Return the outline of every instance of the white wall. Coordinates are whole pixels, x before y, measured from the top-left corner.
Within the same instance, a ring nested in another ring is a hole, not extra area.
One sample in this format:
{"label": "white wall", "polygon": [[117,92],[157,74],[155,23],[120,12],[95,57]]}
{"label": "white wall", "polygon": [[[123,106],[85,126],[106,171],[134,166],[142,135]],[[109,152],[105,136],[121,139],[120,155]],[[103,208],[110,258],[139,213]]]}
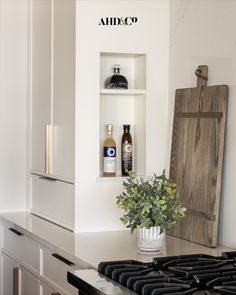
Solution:
{"label": "white wall", "polygon": [[169,130],[172,126],[174,97],[176,88],[196,87],[196,79],[194,72],[198,65],[204,64],[208,66],[208,85],[214,85],[225,84],[229,85],[229,98],[225,155],[223,178],[222,201],[220,219],[219,242],[224,245],[236,247],[236,237],[235,233],[236,215],[236,200],[234,183],[235,179],[236,155],[236,138],[235,134],[236,122],[235,112],[236,108],[236,37],[235,33],[236,23],[236,1],[219,0],[215,1],[179,0],[172,0],[170,4],[170,96]]}
{"label": "white wall", "polygon": [[[167,153],[168,139],[167,125],[168,121],[168,78],[169,36],[169,1],[162,1],[77,1],[77,48],[76,85],[77,89],[76,106],[76,209],[76,223],[80,231],[118,230],[125,228],[119,219],[122,213],[116,208],[116,196],[122,191],[122,180],[108,181],[102,181],[98,179],[99,173],[99,152],[100,148],[99,115],[100,67],[100,52],[140,53],[147,54],[147,83],[146,124],[147,128],[146,153],[146,174],[150,176],[153,172],[160,173],[169,166]],[[138,16],[138,22],[131,26],[98,26],[101,17],[115,17]],[[119,141],[116,146],[121,146]]]}
{"label": "white wall", "polygon": [[27,149],[26,126],[27,78],[27,1],[6,1],[2,0],[0,3],[0,211],[5,211],[26,210],[27,179]]}

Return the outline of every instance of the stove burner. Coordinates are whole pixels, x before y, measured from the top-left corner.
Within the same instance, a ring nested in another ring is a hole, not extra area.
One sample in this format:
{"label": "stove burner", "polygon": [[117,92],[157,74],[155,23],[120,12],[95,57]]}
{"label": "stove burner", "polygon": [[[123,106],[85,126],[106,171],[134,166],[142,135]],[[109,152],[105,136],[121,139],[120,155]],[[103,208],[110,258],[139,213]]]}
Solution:
{"label": "stove burner", "polygon": [[216,294],[229,295],[236,295],[236,251],[222,253],[222,256],[217,257],[203,254],[186,255],[166,257],[155,257],[151,263],[144,263],[132,260],[104,262],[100,263],[98,267],[98,272],[110,278],[125,287],[140,295],[189,295],[193,294],[210,295]]}

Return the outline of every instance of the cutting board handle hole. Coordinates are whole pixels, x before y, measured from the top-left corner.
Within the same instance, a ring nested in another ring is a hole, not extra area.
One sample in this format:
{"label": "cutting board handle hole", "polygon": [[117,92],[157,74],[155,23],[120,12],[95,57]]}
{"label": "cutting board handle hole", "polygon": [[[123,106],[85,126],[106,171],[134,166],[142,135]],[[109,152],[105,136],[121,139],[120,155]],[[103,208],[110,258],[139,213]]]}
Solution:
{"label": "cutting board handle hole", "polygon": [[200,78],[206,81],[209,79],[207,77],[202,75],[201,72],[202,71],[198,69],[195,71],[195,75]]}

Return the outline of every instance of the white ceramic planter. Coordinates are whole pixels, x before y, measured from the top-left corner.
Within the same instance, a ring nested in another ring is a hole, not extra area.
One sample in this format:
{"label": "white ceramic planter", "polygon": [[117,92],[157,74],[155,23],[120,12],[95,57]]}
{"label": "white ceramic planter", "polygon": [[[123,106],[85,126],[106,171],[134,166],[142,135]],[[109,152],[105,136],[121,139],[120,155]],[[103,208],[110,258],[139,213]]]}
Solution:
{"label": "white ceramic planter", "polygon": [[165,240],[165,233],[160,234],[160,228],[159,226],[155,226],[148,229],[146,228],[138,228],[137,231],[137,242],[138,248],[142,251],[160,251],[160,249],[164,246]]}

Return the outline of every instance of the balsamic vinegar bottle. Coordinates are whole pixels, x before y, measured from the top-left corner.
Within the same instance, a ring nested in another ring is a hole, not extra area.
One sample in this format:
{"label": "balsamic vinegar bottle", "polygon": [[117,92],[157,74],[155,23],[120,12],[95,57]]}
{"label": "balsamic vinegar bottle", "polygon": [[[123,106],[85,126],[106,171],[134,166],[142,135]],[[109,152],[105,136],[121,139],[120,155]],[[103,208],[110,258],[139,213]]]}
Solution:
{"label": "balsamic vinegar bottle", "polygon": [[105,141],[104,140],[103,149],[103,176],[109,177],[116,176],[116,144],[113,138],[112,137],[112,132],[113,128],[112,124],[108,124],[106,125],[107,137]]}
{"label": "balsamic vinegar bottle", "polygon": [[107,78],[105,82],[105,88],[112,89],[116,88],[119,89],[128,89],[128,82],[126,78],[122,75],[120,73],[120,66],[118,65],[114,65],[113,70],[114,71],[113,75]]}
{"label": "balsamic vinegar bottle", "polygon": [[130,132],[130,125],[123,125],[124,132],[122,136],[121,145],[121,164],[122,176],[128,176],[128,172],[131,171],[132,171],[132,138]]}

